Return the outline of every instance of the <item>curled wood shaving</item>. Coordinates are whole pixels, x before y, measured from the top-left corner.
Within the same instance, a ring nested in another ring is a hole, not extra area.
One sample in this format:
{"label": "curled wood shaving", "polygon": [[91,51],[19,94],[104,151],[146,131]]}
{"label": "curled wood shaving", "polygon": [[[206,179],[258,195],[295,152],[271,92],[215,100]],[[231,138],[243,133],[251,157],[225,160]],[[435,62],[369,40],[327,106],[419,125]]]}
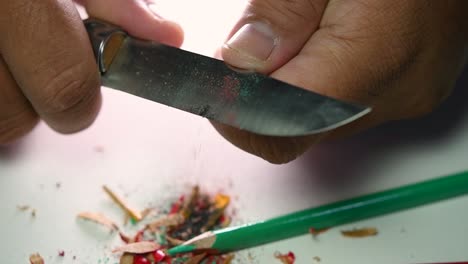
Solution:
{"label": "curled wood shaving", "polygon": [[197,255],[196,255],[192,257],[183,263],[186,264],[197,264],[201,263],[201,261],[205,258],[207,254],[205,253]]}
{"label": "curled wood shaving", "polygon": [[147,225],[147,228],[154,232],[156,232],[159,227],[163,226],[170,227],[177,226],[183,223],[184,223],[185,219],[181,214],[172,214],[156,220],[157,221],[152,222]]}
{"label": "curled wood shaving", "polygon": [[33,253],[35,254],[31,254],[29,258],[31,264],[44,264],[44,261],[42,257],[39,253]]}
{"label": "curled wood shaving", "polygon": [[109,188],[105,185],[104,184],[103,189],[108,195],[109,195],[112,200],[116,203],[131,217],[137,221],[138,221],[142,220],[143,216],[142,218],[141,212],[129,206],[127,202],[121,197],[119,196]]}
{"label": "curled wood shaving", "polygon": [[374,236],[378,234],[378,230],[375,228],[360,228],[362,229],[345,230],[341,231],[342,235],[346,237],[359,238],[371,236]]}
{"label": "curled wood shaving", "polygon": [[130,243],[125,245],[117,248],[112,251],[114,253],[128,253],[139,254],[143,254],[156,251],[160,248],[160,245],[154,242],[150,241],[140,241],[142,242]]}
{"label": "curled wood shaving", "polygon": [[103,225],[109,228],[114,231],[118,231],[119,229],[117,225],[111,220],[103,215],[99,213],[85,212],[83,212],[78,214],[78,218],[80,218],[86,220],[92,221],[99,224]]}

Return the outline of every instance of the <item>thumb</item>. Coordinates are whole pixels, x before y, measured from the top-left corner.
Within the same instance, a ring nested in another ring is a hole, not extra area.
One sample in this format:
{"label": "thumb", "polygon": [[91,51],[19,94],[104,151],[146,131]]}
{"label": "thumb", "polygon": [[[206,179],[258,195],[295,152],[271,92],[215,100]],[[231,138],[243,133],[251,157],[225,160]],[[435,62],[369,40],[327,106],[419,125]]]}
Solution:
{"label": "thumb", "polygon": [[288,1],[266,0],[252,0],[246,8],[242,16],[231,32],[226,43],[222,46],[221,55],[226,63],[241,69],[245,69],[268,74],[282,66],[300,52],[306,42],[319,26],[322,14],[326,6],[327,0],[300,0]]}

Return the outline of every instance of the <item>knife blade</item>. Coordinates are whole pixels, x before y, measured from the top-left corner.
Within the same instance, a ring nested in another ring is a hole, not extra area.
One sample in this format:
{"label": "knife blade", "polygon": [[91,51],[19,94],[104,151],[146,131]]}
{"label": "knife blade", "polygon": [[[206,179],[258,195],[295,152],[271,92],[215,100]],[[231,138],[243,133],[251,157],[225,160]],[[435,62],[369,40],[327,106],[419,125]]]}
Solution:
{"label": "knife blade", "polygon": [[298,136],[309,135],[326,131],[342,126],[359,118],[370,112],[370,108],[324,96],[254,72],[248,72],[234,69],[222,61],[159,43],[134,38],[117,26],[90,17],[84,21],[100,71],[102,85],[108,87],[207,118],[213,121],[258,134],[272,136]]}

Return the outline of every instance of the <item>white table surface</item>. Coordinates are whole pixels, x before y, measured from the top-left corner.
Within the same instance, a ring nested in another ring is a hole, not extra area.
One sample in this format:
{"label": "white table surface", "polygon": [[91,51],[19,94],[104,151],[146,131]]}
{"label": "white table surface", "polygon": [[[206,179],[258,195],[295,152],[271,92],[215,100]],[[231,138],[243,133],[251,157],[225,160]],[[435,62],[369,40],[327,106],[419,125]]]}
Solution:
{"label": "white table surface", "polygon": [[[0,250],[3,264],[28,263],[29,253],[40,252],[46,259],[46,263],[104,263],[112,246],[118,244],[117,238],[76,221],[76,213],[86,210],[99,211],[120,220],[123,215],[101,190],[101,184],[107,184],[120,192],[128,195],[128,200],[142,208],[148,204],[167,206],[167,201],[194,184],[200,184],[201,188],[212,192],[223,190],[233,196],[232,206],[237,210],[237,222],[244,222],[262,219],[337,200],[468,169],[468,76],[463,79],[451,98],[434,114],[416,121],[390,124],[339,142],[320,144],[297,161],[281,166],[269,164],[236,148],[219,136],[206,120],[183,112],[104,88],[104,104],[99,118],[91,128],[81,133],[67,136],[59,135],[42,123],[21,142],[5,149],[0,149]],[[315,263],[313,256],[319,256],[322,263],[406,263],[468,260],[468,196],[332,229],[315,239],[308,235],[283,241],[237,254],[238,263],[279,263],[272,257],[275,251],[293,251],[297,257],[297,263]],[[208,55],[219,45],[242,8],[242,1],[201,0],[197,1],[167,0],[159,2],[162,10],[180,21],[186,32],[185,49]],[[361,239],[343,238],[338,231],[342,229],[367,226],[379,228],[379,236]],[[38,211],[34,219],[27,213],[18,211],[16,205],[28,204]],[[66,254],[64,259],[57,257],[57,251],[63,249]],[[179,3],[185,9],[176,8]],[[62,187],[55,188],[58,181]]]}

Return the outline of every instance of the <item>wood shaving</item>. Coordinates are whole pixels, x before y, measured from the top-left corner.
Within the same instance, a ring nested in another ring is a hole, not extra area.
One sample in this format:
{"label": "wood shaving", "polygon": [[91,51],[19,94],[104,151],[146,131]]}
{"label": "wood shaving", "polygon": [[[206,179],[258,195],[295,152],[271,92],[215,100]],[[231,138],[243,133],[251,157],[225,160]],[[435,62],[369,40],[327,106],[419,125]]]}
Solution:
{"label": "wood shaving", "polygon": [[30,206],[28,205],[18,205],[17,208],[19,211],[26,211],[30,209]]}
{"label": "wood shaving", "polygon": [[190,198],[185,200],[182,209],[180,210],[180,214],[184,216],[186,219],[190,217],[191,212],[192,213],[191,209],[192,210],[194,203],[198,198],[199,194],[199,186],[194,186],[191,193]]}
{"label": "wood shaving", "polygon": [[156,212],[156,210],[152,208],[148,208],[144,209],[141,213],[142,219],[146,218],[149,215]]}
{"label": "wood shaving", "polygon": [[32,209],[31,211],[31,215],[34,219],[36,216],[36,209]]}
{"label": "wood shaving", "polygon": [[104,184],[103,188],[105,192],[109,195],[112,200],[116,203],[131,217],[135,220],[137,221],[141,221],[143,217],[142,216],[141,212],[131,207],[123,198],[119,196],[109,188],[105,185]]}
{"label": "wood shaving", "polygon": [[235,256],[234,254],[229,254],[229,256],[228,254],[224,260],[223,264],[230,264],[233,260]]}
{"label": "wood shaving", "polygon": [[289,252],[286,254],[282,254],[278,252],[275,252],[274,257],[281,261],[284,264],[294,264],[295,260],[295,256],[293,252]]}
{"label": "wood shaving", "polygon": [[314,259],[312,260],[315,260],[317,262],[321,262],[321,258],[317,256],[316,256],[312,258]]}
{"label": "wood shaving", "polygon": [[160,248],[160,245],[154,242],[150,241],[140,241],[142,242],[130,243],[128,244],[117,248],[112,251],[114,253],[126,253],[139,254],[143,254],[156,251]]}
{"label": "wood shaving", "polygon": [[85,212],[81,212],[83,213],[79,213],[77,217],[82,219],[91,221],[105,226],[114,231],[118,231],[119,229],[117,225],[111,220],[105,216],[99,213]]}
{"label": "wood shaving", "polygon": [[120,259],[120,260],[119,264],[133,264],[134,262],[134,256],[131,254],[123,254]]}
{"label": "wood shaving", "polygon": [[40,254],[38,253],[33,253],[35,254],[31,254],[29,258],[31,264],[44,264],[44,260]]}
{"label": "wood shaving", "polygon": [[378,234],[378,230],[375,228],[360,228],[362,229],[345,230],[341,231],[342,235],[346,237],[359,238],[372,236],[376,236]]}
{"label": "wood shaving", "polygon": [[147,225],[147,228],[154,232],[159,228],[163,226],[168,227],[177,226],[185,222],[185,217],[180,214],[172,214],[174,215],[169,215],[159,219]]}
{"label": "wood shaving", "polygon": [[309,231],[310,235],[311,233],[314,238],[315,238],[319,235],[323,233],[324,233],[330,229],[331,228],[324,228],[320,229],[310,228]]}
{"label": "wood shaving", "polygon": [[173,246],[176,246],[184,243],[185,241],[174,238],[170,236],[166,235],[166,238],[169,243]]}
{"label": "wood shaving", "polygon": [[126,235],[121,232],[119,232],[119,235],[123,242],[124,241],[126,243],[131,243],[135,242],[133,238]]}
{"label": "wood shaving", "polygon": [[230,201],[230,197],[226,195],[222,194],[217,194],[214,199],[214,203],[216,208],[222,210],[223,210],[229,205]]}
{"label": "wood shaving", "polygon": [[207,254],[205,253],[197,255],[196,255],[192,257],[185,262],[183,263],[186,264],[197,264],[201,263],[201,261],[205,258]]}

